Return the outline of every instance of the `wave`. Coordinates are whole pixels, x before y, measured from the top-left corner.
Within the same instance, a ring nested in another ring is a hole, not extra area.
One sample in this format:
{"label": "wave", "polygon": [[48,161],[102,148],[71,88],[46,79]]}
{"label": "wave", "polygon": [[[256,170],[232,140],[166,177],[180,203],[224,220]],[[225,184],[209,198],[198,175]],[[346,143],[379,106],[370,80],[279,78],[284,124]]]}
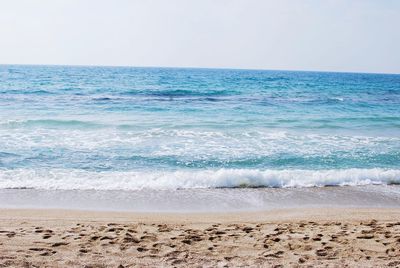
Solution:
{"label": "wave", "polygon": [[16,89],[18,90],[14,89],[9,90],[5,89],[0,91],[0,94],[6,94],[29,95],[53,95],[57,93],[45,90],[40,90],[42,89],[36,90],[30,90],[26,89],[24,90]]}
{"label": "wave", "polygon": [[177,97],[175,98],[184,97],[206,97],[211,96],[215,97],[220,96],[226,96],[235,95],[239,94],[239,92],[232,90],[203,89],[202,90],[196,89],[161,89],[153,90],[137,90],[121,93],[121,95],[139,96],[160,97]]}
{"label": "wave", "polygon": [[[284,118],[278,117],[272,120],[266,120],[261,123],[256,121],[238,119],[232,120],[224,119],[224,121],[219,123],[211,120],[204,121],[195,119],[191,120],[192,127],[201,127],[208,131],[217,130],[221,124],[229,124],[227,127],[234,129],[244,125],[257,131],[261,128],[278,131],[283,129],[287,129],[295,131],[320,130],[325,134],[324,130],[339,129],[347,133],[353,133],[355,128],[374,131],[379,127],[384,127],[395,130],[399,129],[400,116],[381,116],[379,117],[351,117],[315,118]],[[150,113],[159,112],[160,116],[152,116],[144,119],[131,116],[98,116],[89,115],[85,118],[74,119],[68,118],[43,118],[21,119],[6,119],[0,120],[0,128],[9,128],[13,129],[20,128],[38,128],[83,130],[92,129],[96,130],[100,128],[116,128],[122,130],[135,130],[144,126],[153,129],[162,127],[168,130],[168,126],[182,127],[191,127],[186,120],[181,122],[178,120],[172,122],[168,121],[162,121],[163,118],[161,114],[166,109],[162,107],[147,107],[145,112]],[[187,108],[186,112],[196,114],[197,110]],[[216,102],[220,101],[219,99],[207,98],[210,102]],[[107,101],[107,98],[102,98],[101,101]],[[113,110],[114,108],[110,107],[106,110]]]}
{"label": "wave", "polygon": [[24,169],[6,170],[0,170],[0,188],[24,188],[47,189],[78,190],[130,190],[153,189],[165,190],[203,188],[247,188],[264,187],[279,188],[302,187],[312,187],[381,184],[400,184],[400,169],[385,169],[375,168],[372,169],[313,170],[272,170],[238,169],[202,170],[158,171],[102,172],[95,172],[80,170],[61,169],[43,170]]}
{"label": "wave", "polygon": [[46,119],[39,119],[35,120],[34,119],[30,120],[10,120],[0,124],[1,125],[13,128],[26,127],[37,127],[54,128],[58,128],[87,129],[100,128],[105,126],[99,123],[86,121],[76,120],[68,120]]}
{"label": "wave", "polygon": [[0,129],[0,152],[17,154],[16,157],[0,156],[0,168],[26,168],[30,167],[69,168],[77,169],[88,168],[95,170],[99,167],[109,167],[109,170],[118,171],[137,170],[141,168],[206,169],[230,168],[235,169],[311,169],[382,168],[398,168],[400,159],[400,139],[396,137],[383,137],[301,134],[280,131],[260,130],[236,131],[193,129],[172,129],[158,128],[133,130],[127,129],[122,131],[117,127],[104,127],[107,129],[91,129],[34,128],[30,129],[24,128],[13,129],[11,135],[9,129]]}

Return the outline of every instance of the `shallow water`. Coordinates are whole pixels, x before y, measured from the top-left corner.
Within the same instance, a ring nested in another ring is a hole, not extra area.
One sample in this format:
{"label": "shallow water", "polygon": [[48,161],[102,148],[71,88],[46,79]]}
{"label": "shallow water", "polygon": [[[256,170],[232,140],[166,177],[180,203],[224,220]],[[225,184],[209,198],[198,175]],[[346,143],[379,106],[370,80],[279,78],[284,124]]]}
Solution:
{"label": "shallow water", "polygon": [[335,185],[400,184],[400,75],[271,71],[155,68],[37,66],[21,66],[1,65],[0,70],[0,188],[78,189],[122,190],[239,187],[301,187]]}

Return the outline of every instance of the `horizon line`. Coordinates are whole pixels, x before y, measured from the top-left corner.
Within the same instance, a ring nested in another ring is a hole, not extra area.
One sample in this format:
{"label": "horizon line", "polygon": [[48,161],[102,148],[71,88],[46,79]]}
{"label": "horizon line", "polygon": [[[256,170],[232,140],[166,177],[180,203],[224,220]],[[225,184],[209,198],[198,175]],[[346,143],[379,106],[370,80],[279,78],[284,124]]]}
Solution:
{"label": "horizon line", "polygon": [[255,71],[271,71],[294,72],[304,72],[327,73],[336,73],[359,74],[367,74],[390,75],[400,75],[400,73],[388,72],[375,72],[353,71],[331,71],[323,70],[301,69],[271,69],[249,68],[245,68],[223,67],[204,67],[182,66],[157,66],[147,65],[143,66],[125,65],[106,65],[84,64],[45,64],[47,63],[39,64],[23,64],[15,63],[17,64],[7,63],[0,63],[0,66],[40,66],[63,67],[89,67],[112,68],[153,68],[176,69],[188,69],[223,70],[232,70]]}

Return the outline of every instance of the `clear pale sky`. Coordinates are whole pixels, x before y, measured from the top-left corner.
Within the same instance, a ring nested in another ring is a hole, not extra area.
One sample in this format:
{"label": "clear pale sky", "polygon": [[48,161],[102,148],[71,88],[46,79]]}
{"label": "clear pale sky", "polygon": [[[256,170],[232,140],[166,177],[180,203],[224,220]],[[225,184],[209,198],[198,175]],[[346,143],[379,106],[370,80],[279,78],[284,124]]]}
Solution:
{"label": "clear pale sky", "polygon": [[400,73],[400,1],[391,0],[223,0],[27,0],[0,0],[0,64],[50,64],[73,65],[105,65],[242,68],[296,70],[346,71]]}

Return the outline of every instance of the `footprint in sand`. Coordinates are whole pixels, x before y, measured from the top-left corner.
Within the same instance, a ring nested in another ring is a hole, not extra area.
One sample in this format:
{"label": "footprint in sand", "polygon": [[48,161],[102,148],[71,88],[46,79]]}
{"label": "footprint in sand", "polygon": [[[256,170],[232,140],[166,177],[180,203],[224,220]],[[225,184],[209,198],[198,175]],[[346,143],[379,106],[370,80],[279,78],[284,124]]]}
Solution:
{"label": "footprint in sand", "polygon": [[54,247],[58,247],[67,245],[70,243],[64,242],[58,242],[54,243],[50,246]]}
{"label": "footprint in sand", "polygon": [[148,250],[147,248],[143,247],[139,247],[138,246],[137,251],[142,252],[144,252]]}
{"label": "footprint in sand", "polygon": [[9,232],[5,235],[9,238],[11,238],[15,236],[17,234],[15,232],[11,231],[12,232]]}
{"label": "footprint in sand", "polygon": [[158,240],[157,237],[158,236],[152,235],[145,235],[139,238],[141,239],[139,240],[150,241],[154,242]]}
{"label": "footprint in sand", "polygon": [[373,234],[366,234],[358,236],[357,235],[357,239],[371,239],[375,237]]}
{"label": "footprint in sand", "polygon": [[328,252],[324,249],[320,249],[316,250],[316,255],[320,257],[324,257],[328,255]]}
{"label": "footprint in sand", "polygon": [[88,249],[82,248],[78,251],[81,253],[85,253],[84,254],[88,253]]}
{"label": "footprint in sand", "polygon": [[123,239],[123,243],[134,243],[136,244],[140,242],[140,238],[139,240],[138,238],[133,236],[128,233],[127,233]]}

